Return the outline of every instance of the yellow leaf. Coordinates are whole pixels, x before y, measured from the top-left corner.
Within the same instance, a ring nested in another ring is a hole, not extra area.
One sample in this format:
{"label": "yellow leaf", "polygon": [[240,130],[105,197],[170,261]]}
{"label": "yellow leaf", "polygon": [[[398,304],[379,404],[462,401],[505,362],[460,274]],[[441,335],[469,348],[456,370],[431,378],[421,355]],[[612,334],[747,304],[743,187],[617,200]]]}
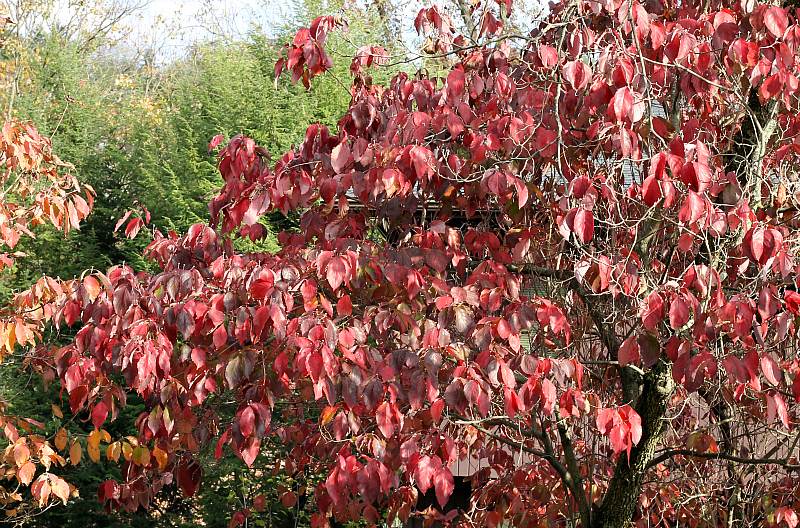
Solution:
{"label": "yellow leaf", "polygon": [[100,432],[102,436],[102,441],[108,443],[112,442],[111,441],[111,437],[109,433],[105,430],[101,428]]}
{"label": "yellow leaf", "polygon": [[6,349],[11,353],[13,353],[16,338],[15,331],[14,323],[10,323],[5,326],[4,332],[5,331],[4,341]]}
{"label": "yellow leaf", "polygon": [[79,464],[81,459],[82,453],[82,449],[80,444],[77,440],[73,440],[70,450],[69,454],[71,463],[75,466]]}
{"label": "yellow leaf", "polygon": [[124,457],[126,461],[130,461],[133,451],[133,449],[130,443],[126,442],[122,443],[122,452]]}
{"label": "yellow leaf", "polygon": [[59,418],[63,418],[63,414],[60,408],[54,404],[51,404],[52,410],[55,416]]}
{"label": "yellow leaf", "polygon": [[55,438],[55,445],[58,451],[63,450],[67,446],[68,442],[68,432],[63,428],[56,433]]}

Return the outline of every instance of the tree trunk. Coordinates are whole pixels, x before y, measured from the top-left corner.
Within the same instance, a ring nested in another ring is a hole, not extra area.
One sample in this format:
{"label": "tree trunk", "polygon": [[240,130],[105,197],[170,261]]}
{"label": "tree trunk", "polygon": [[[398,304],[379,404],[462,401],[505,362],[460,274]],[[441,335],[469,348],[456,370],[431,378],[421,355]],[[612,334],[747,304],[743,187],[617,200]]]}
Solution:
{"label": "tree trunk", "polygon": [[591,528],[627,528],[631,522],[642,490],[642,484],[648,464],[652,459],[656,448],[660,443],[666,427],[665,417],[669,401],[674,389],[674,384],[669,363],[661,359],[642,379],[642,392],[637,402],[636,409],[642,420],[642,439],[631,451],[629,464],[627,454],[623,452],[619,456],[617,466],[606,493],[602,506],[593,512]]}

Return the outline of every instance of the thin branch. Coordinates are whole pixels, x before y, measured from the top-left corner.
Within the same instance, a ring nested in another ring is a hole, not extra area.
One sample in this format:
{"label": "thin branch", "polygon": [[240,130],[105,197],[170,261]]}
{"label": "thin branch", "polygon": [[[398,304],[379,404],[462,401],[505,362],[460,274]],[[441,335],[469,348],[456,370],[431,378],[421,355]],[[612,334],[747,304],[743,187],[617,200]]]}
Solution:
{"label": "thin branch", "polygon": [[774,464],[790,470],[800,470],[800,464],[789,464],[788,459],[760,458],[745,458],[719,453],[697,452],[686,449],[674,449],[666,452],[657,457],[653,458],[647,465],[648,469],[677,455],[715,460],[726,460],[741,464],[756,465]]}
{"label": "thin branch", "polygon": [[562,421],[558,421],[557,427],[564,452],[569,474],[576,484],[575,488],[579,491],[576,495],[575,489],[570,488],[578,504],[582,526],[590,527],[591,523],[591,511],[583,489],[581,472],[578,467],[569,431]]}

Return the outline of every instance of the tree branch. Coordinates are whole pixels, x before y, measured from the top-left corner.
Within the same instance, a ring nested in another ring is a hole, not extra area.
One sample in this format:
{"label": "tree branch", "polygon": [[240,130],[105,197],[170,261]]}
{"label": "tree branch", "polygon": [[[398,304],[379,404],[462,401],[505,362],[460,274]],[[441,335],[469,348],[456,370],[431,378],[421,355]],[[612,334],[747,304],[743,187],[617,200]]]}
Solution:
{"label": "tree branch", "polygon": [[722,453],[711,453],[705,452],[701,453],[686,449],[677,449],[668,451],[652,459],[648,465],[648,469],[673,457],[678,455],[715,460],[724,460],[731,461],[736,463],[753,465],[774,464],[790,470],[800,470],[800,464],[789,464],[787,459],[761,458],[744,458]]}
{"label": "tree branch", "polygon": [[568,471],[572,478],[576,483],[575,487],[579,489],[579,493],[576,494],[575,490],[571,490],[577,502],[581,518],[581,525],[587,527],[591,526],[591,510],[583,490],[582,481],[582,476],[578,467],[577,462],[573,448],[569,431],[562,421],[559,421],[557,426],[565,456]]}

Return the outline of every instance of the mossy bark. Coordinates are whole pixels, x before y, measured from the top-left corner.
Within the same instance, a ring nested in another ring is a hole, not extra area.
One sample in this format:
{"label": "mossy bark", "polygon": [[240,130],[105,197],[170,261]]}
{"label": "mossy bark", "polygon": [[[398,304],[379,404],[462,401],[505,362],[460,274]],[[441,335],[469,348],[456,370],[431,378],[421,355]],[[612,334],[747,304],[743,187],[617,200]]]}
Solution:
{"label": "mossy bark", "polygon": [[660,359],[642,379],[642,391],[635,408],[642,420],[642,439],[630,452],[630,463],[625,452],[619,455],[617,466],[601,506],[593,511],[591,528],[627,528],[632,522],[642,489],[642,484],[648,465],[661,441],[667,425],[665,419],[667,408],[674,389],[674,384],[669,363]]}

